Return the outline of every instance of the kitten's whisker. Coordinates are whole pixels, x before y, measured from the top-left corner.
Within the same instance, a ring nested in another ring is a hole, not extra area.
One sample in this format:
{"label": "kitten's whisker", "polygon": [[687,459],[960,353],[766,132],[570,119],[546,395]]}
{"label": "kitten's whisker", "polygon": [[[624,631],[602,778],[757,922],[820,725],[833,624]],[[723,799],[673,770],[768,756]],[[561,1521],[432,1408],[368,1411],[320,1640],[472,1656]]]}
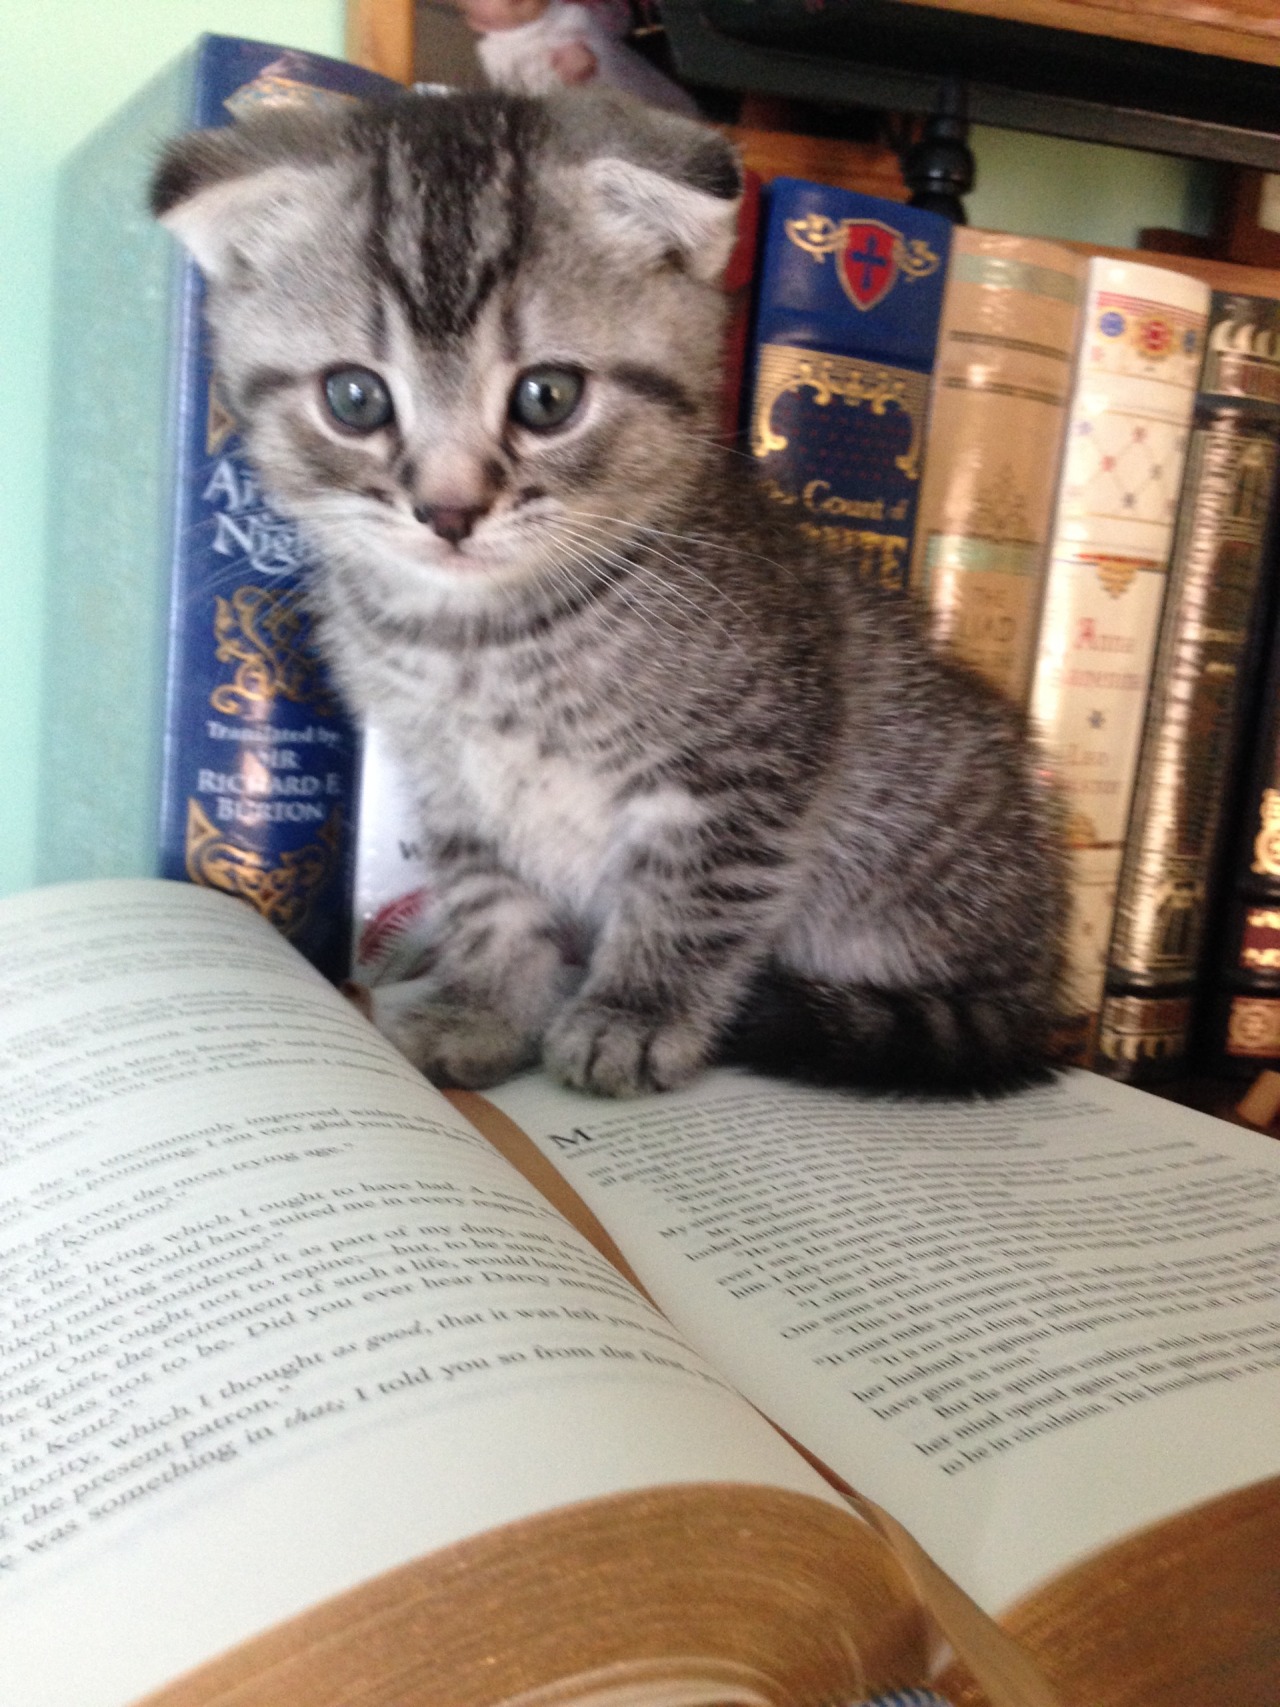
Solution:
{"label": "kitten's whisker", "polygon": [[743,449],[736,445],[727,443],[721,438],[713,434],[700,434],[686,431],[681,434],[681,442],[701,446],[709,446],[727,456],[744,460],[753,465],[759,460],[752,451]]}
{"label": "kitten's whisker", "polygon": [[[576,542],[563,528],[560,532],[562,548],[574,561],[604,574],[607,585],[632,612],[643,620],[653,633],[661,634],[653,618],[662,614],[654,605],[664,606],[673,615],[692,607],[694,614],[708,621],[715,620],[691,601],[682,602],[677,598],[664,596],[674,591],[667,584],[624,557],[612,552],[602,552],[592,541]],[[616,625],[622,621],[621,613],[609,613],[609,619]],[[648,597],[648,603],[638,595],[642,590]],[[642,584],[637,587],[637,576]],[[661,596],[655,600],[655,591]]]}
{"label": "kitten's whisker", "polygon": [[598,512],[578,511],[574,514],[583,518],[624,523],[633,534],[651,535],[678,541],[685,544],[710,547],[722,555],[762,563],[788,573],[794,572],[794,565],[731,543],[717,536],[686,530],[677,532],[641,522],[606,516]]}
{"label": "kitten's whisker", "polygon": [[[730,606],[747,622],[754,624],[754,617],[710,577],[700,571],[685,558],[672,556],[645,542],[647,551],[681,573],[706,586],[717,598]],[[697,605],[687,589],[680,589],[680,594],[709,621],[715,621],[702,605]],[[672,592],[676,591],[674,584],[661,578],[652,564],[645,566],[644,572],[658,580]],[[641,567],[637,560],[625,557],[626,562],[633,564],[639,573]],[[673,534],[668,537],[679,538]]]}
{"label": "kitten's whisker", "polygon": [[[678,586],[661,575],[653,566],[611,551],[604,551],[588,538],[583,542],[593,550],[595,562],[618,569],[632,583],[638,582],[651,600],[657,597],[673,612],[689,613],[719,631],[729,645],[745,657],[746,653],[738,637],[685,588]],[[666,559],[680,568],[688,568],[673,559]],[[611,585],[620,586],[620,580],[611,577]],[[714,592],[721,592],[713,583],[707,582]]]}
{"label": "kitten's whisker", "polygon": [[[608,623],[614,633],[629,628],[630,619],[640,620],[660,641],[665,637],[654,618],[654,613],[641,605],[625,582],[606,576],[607,582],[626,608],[622,610],[596,609],[595,618],[597,624]],[[590,567],[605,567],[595,558],[582,556],[566,544],[565,550],[576,560]],[[665,655],[660,651],[649,662],[652,667],[664,668],[666,664]]]}

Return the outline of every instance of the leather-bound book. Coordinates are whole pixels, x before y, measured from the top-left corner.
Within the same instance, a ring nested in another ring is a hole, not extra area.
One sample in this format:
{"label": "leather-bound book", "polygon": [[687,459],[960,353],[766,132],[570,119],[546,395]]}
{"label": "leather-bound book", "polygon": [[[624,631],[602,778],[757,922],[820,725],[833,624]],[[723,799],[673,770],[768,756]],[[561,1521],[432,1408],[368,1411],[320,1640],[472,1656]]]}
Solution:
{"label": "leather-bound book", "polygon": [[1055,508],[1051,549],[1030,698],[1031,718],[1045,749],[1047,767],[1062,796],[1071,858],[1071,897],[1063,1018],[1069,1053],[1089,1062],[1100,1014],[1117,887],[1159,627],[1211,293],[1202,281],[1141,263],[1098,257],[1090,262],[1082,334]]}
{"label": "leather-bound book", "polygon": [[1268,594],[1267,545],[1277,501],[1277,466],[1280,459],[1280,302],[1257,297],[1215,292],[1137,781],[1108,962],[1107,985],[1095,1067],[1134,1082],[1150,1082],[1186,1070],[1194,986],[1205,938],[1210,883],[1240,736],[1240,715]]}
{"label": "leather-bound book", "polygon": [[752,360],[750,446],[769,490],[799,518],[807,531],[849,562],[852,573],[897,591],[906,589],[922,467],[929,391],[952,227],[938,215],[824,184],[780,176],[767,186]]}
{"label": "leather-bound book", "polygon": [[912,564],[912,585],[928,606],[933,637],[1019,704],[1025,704],[1034,660],[1054,498],[1075,360],[1087,262],[1083,256],[1052,242],[960,227],[954,234],[933,383],[924,472]]}

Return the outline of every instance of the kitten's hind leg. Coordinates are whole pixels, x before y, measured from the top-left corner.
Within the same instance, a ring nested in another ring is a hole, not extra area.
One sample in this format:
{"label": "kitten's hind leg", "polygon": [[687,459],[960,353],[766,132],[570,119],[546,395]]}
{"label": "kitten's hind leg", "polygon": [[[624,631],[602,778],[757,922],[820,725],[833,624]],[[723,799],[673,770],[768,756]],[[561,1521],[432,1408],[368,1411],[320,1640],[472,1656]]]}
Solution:
{"label": "kitten's hind leg", "polygon": [[436,894],[430,921],[431,944],[422,975],[400,982],[374,986],[366,993],[370,1016],[380,1031],[416,1066],[438,1085],[475,1089],[487,1087],[538,1061],[543,1030],[583,974],[566,955],[565,935],[547,902],[501,868],[482,843],[453,839],[435,868]]}

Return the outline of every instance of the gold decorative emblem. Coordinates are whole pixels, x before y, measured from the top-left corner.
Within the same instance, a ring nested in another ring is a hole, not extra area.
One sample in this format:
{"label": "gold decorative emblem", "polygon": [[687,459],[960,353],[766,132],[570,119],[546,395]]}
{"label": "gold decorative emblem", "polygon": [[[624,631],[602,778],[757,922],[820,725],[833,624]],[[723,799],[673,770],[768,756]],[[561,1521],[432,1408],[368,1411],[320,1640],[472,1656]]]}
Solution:
{"label": "gold decorative emblem", "polygon": [[1193,1008],[1189,997],[1159,998],[1108,995],[1104,1002],[1099,1029],[1098,1052],[1110,1062],[1129,1065],[1179,1058],[1185,1046]]}
{"label": "gold decorative emblem", "polygon": [[928,376],[772,343],[762,347],[752,423],[752,451],[760,459],[788,448],[788,439],[772,427],[771,414],[780,397],[809,389],[817,406],[827,407],[838,398],[851,408],[866,404],[875,415],[884,415],[890,407],[900,409],[908,418],[913,433],[907,450],[893,461],[908,479],[919,480],[924,416],[928,392]]}
{"label": "gold decorative emblem", "polygon": [[1227,1030],[1227,1050],[1230,1054],[1242,1056],[1280,1056],[1280,1003],[1274,1000],[1235,997],[1231,1005]]}
{"label": "gold decorative emblem", "polygon": [[317,830],[315,841],[302,848],[281,853],[278,864],[272,866],[260,850],[242,846],[212,823],[197,800],[189,797],[186,830],[186,867],[189,878],[196,884],[220,890],[249,901],[263,917],[289,936],[304,926],[314,903],[336,873],[341,857],[342,808],[336,804],[325,823]]}
{"label": "gold decorative emblem", "polygon": [[848,299],[862,312],[873,309],[888,295],[901,275],[910,282],[932,275],[941,265],[941,259],[923,238],[906,239],[901,232],[876,219],[845,219],[837,221],[813,212],[803,217],[783,222],[787,238],[819,263],[828,255],[834,256],[837,275]]}
{"label": "gold decorative emblem", "polygon": [[207,455],[213,457],[219,454],[227,442],[238,430],[238,421],[227,403],[221,380],[216,373],[211,376],[208,394],[205,443]]}
{"label": "gold decorative emblem", "polygon": [[356,102],[356,97],[333,90],[323,89],[290,74],[297,68],[296,55],[288,51],[265,67],[249,82],[241,86],[225,99],[223,105],[238,119],[247,113],[264,108],[320,109],[333,108],[350,109]]}
{"label": "gold decorative emblem", "polygon": [[1076,810],[1068,813],[1063,833],[1068,846],[1074,848],[1087,848],[1097,845],[1100,839],[1096,823],[1087,813]]}
{"label": "gold decorative emblem", "polygon": [[1140,570],[1152,567],[1150,560],[1146,558],[1084,551],[1080,555],[1080,561],[1093,567],[1102,588],[1112,599],[1118,599],[1126,592]]}
{"label": "gold decorative emblem", "polygon": [[1280,877],[1280,793],[1273,789],[1266,789],[1263,794],[1260,807],[1258,832],[1254,841],[1252,870],[1255,874]]}
{"label": "gold decorative emblem", "polygon": [[309,649],[311,623],[296,589],[273,590],[252,586],[241,586],[229,598],[215,597],[214,635],[218,662],[237,664],[232,680],[219,685],[210,696],[213,709],[230,716],[245,715],[250,709],[268,706],[278,695],[296,704],[310,706],[318,716],[334,715],[337,707],[316,655]]}

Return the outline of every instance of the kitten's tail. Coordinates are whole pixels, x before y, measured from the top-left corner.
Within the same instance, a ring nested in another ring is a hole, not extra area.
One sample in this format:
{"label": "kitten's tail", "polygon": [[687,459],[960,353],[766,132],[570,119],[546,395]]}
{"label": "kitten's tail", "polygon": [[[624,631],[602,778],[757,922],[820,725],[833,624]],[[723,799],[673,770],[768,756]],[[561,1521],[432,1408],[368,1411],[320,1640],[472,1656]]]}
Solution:
{"label": "kitten's tail", "polygon": [[771,967],[759,974],[717,1049],[717,1061],[813,1083],[896,1091],[912,1095],[996,1095],[1049,1079],[1054,1064],[1052,1009],[1042,990],[1014,986],[996,991],[904,991],[823,984]]}

